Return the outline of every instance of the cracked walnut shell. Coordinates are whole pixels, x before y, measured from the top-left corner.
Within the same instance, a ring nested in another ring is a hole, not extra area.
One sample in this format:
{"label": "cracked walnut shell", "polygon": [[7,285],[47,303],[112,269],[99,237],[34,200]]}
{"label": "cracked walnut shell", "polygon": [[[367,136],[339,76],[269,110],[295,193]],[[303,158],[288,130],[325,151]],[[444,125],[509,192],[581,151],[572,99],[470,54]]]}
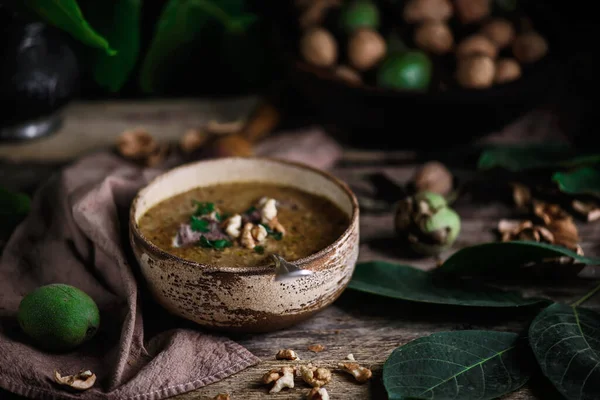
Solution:
{"label": "cracked walnut shell", "polygon": [[56,382],[62,385],[70,386],[74,389],[83,391],[88,389],[92,387],[95,383],[96,379],[96,375],[89,370],[85,370],[78,373],[74,375],[69,375],[63,376],[57,371],[54,372],[54,377]]}

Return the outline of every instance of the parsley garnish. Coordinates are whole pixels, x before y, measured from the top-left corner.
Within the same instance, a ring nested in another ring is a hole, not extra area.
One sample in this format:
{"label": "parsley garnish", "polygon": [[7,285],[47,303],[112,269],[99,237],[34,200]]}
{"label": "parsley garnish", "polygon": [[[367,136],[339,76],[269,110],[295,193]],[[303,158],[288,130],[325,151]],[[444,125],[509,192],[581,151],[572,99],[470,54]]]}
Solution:
{"label": "parsley garnish", "polygon": [[264,227],[267,232],[268,236],[271,236],[277,240],[281,240],[283,236],[281,232],[277,232],[272,230],[268,225],[264,224],[261,223],[260,225]]}
{"label": "parsley garnish", "polygon": [[219,250],[232,246],[232,242],[228,240],[224,239],[220,239],[212,241],[208,239],[207,239],[203,234],[200,239],[198,244],[202,247],[205,248],[211,248]]}
{"label": "parsley garnish", "polygon": [[254,247],[254,251],[259,254],[264,254],[264,250],[265,250],[263,246],[258,245]]}
{"label": "parsley garnish", "polygon": [[191,216],[190,223],[190,224],[192,231],[201,232],[209,232],[209,221],[204,219],[199,218],[195,216]]}
{"label": "parsley garnish", "polygon": [[252,206],[247,210],[246,210],[244,214],[250,214],[254,212],[255,210],[256,212],[256,207]]}
{"label": "parsley garnish", "polygon": [[215,210],[215,206],[214,203],[206,202],[202,202],[194,201],[194,203],[197,207],[195,213],[196,216],[206,215],[211,213]]}

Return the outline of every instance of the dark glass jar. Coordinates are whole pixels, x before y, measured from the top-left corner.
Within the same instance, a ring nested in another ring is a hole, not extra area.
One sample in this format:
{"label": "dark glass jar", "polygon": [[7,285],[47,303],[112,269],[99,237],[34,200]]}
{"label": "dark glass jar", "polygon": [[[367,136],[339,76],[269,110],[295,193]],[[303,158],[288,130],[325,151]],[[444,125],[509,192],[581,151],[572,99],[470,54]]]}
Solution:
{"label": "dark glass jar", "polygon": [[0,119],[0,141],[26,140],[48,135],[61,125],[60,111],[76,94],[79,81],[79,72],[76,58],[62,33],[43,23],[26,19],[5,8],[0,8],[2,19],[0,43],[2,51],[2,61],[0,65],[0,108],[2,115]]}

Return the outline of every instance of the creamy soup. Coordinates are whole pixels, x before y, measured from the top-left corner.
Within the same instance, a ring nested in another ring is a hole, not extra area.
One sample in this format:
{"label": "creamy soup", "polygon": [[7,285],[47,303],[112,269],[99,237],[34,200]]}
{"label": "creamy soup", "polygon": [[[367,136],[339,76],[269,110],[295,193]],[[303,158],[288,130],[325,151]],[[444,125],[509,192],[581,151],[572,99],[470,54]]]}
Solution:
{"label": "creamy soup", "polygon": [[333,243],[349,225],[349,217],[328,199],[295,188],[260,182],[245,182],[224,184],[197,188],[160,202],[145,213],[139,221],[140,230],[147,239],[165,251],[185,259],[206,264],[226,266],[257,266],[269,263],[269,254],[277,253],[290,262],[313,254]]}

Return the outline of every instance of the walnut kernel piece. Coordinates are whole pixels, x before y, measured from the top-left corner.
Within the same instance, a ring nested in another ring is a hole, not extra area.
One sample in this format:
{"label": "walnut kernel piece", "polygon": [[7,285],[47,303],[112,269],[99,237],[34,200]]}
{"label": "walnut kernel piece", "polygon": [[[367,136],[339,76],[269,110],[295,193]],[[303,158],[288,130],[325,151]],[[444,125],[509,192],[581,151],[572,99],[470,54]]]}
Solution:
{"label": "walnut kernel piece", "polygon": [[191,153],[199,149],[208,141],[209,135],[204,131],[197,129],[188,129],[181,138],[179,144],[182,151],[187,154]]}
{"label": "walnut kernel piece", "polygon": [[363,383],[369,380],[372,376],[372,371],[365,367],[360,366],[357,362],[346,362],[344,363],[339,363],[338,366],[343,371],[353,375],[357,382]]}
{"label": "walnut kernel piece", "polygon": [[275,217],[269,221],[268,225],[271,229],[284,235],[286,232],[285,228],[282,226],[277,217]]}
{"label": "walnut kernel piece", "polygon": [[279,370],[271,370],[264,375],[262,379],[263,383],[268,384],[272,382],[276,382],[269,392],[270,393],[276,393],[280,392],[284,388],[294,388],[294,379],[295,367],[283,367]]}
{"label": "walnut kernel piece", "polygon": [[96,379],[96,375],[89,370],[85,370],[78,373],[74,375],[70,375],[62,376],[58,371],[54,371],[54,377],[56,382],[62,385],[69,386],[77,390],[86,390],[92,387],[95,383]]}
{"label": "walnut kernel piece", "polygon": [[263,198],[258,202],[260,208],[261,220],[262,224],[268,224],[271,220],[277,216],[276,200],[271,198]]}
{"label": "walnut kernel piece", "polygon": [[255,240],[252,234],[252,229],[254,226],[254,224],[247,222],[243,227],[243,229],[240,236],[241,236],[240,243],[243,247],[250,249],[255,249],[253,248],[257,245],[256,244]]}
{"label": "walnut kernel piece", "polygon": [[262,243],[266,240],[268,233],[264,226],[260,225],[255,225],[251,230],[252,237],[255,239],[256,243]]}
{"label": "walnut kernel piece", "polygon": [[330,382],[332,378],[331,371],[325,368],[316,367],[310,364],[306,365],[299,366],[299,371],[302,378],[305,382],[314,387],[319,387],[324,385]]}
{"label": "walnut kernel piece", "polygon": [[436,161],[430,161],[421,166],[413,178],[414,187],[416,192],[425,192],[425,191],[439,194],[445,196],[451,192],[453,187],[453,176],[446,166],[440,162]]}
{"label": "walnut kernel piece", "polygon": [[543,242],[551,244],[555,244],[555,239],[553,233],[547,228],[543,226],[535,225],[530,221],[509,220],[503,219],[499,221],[497,229],[501,235],[503,243],[514,240],[525,240],[530,241]]}
{"label": "walnut kernel piece", "polygon": [[490,15],[491,11],[490,0],[455,0],[454,4],[457,16],[462,23],[467,24],[478,22]]}
{"label": "walnut kernel piece", "polygon": [[319,387],[315,387],[310,390],[310,391],[307,396],[307,400],[330,400],[327,390],[324,388]]}
{"label": "walnut kernel piece", "polygon": [[314,345],[310,345],[308,346],[308,350],[316,353],[321,352],[324,350],[325,350],[325,346],[324,346],[321,344],[316,344]]}
{"label": "walnut kernel piece", "polygon": [[134,160],[142,160],[156,152],[158,149],[158,144],[152,136],[152,135],[142,128],[136,128],[124,131],[117,140],[117,149],[120,155],[126,158]]}
{"label": "walnut kernel piece", "polygon": [[276,359],[279,360],[299,360],[299,358],[295,351],[291,349],[282,349],[281,351],[280,349],[276,355]]}
{"label": "walnut kernel piece", "polygon": [[406,3],[403,12],[403,17],[406,22],[410,23],[414,23],[426,21],[444,21],[449,19],[453,13],[453,7],[449,0],[411,0]]}
{"label": "walnut kernel piece", "polygon": [[354,355],[351,353],[347,355],[346,358],[348,360],[352,361],[356,361]]}
{"label": "walnut kernel piece", "polygon": [[216,396],[215,396],[213,400],[231,400],[231,398],[229,394],[225,394],[221,393]]}
{"label": "walnut kernel piece", "polygon": [[577,212],[586,218],[587,221],[590,222],[600,219],[600,208],[598,204],[594,202],[585,202],[577,200],[573,200],[572,204],[572,208]]}

